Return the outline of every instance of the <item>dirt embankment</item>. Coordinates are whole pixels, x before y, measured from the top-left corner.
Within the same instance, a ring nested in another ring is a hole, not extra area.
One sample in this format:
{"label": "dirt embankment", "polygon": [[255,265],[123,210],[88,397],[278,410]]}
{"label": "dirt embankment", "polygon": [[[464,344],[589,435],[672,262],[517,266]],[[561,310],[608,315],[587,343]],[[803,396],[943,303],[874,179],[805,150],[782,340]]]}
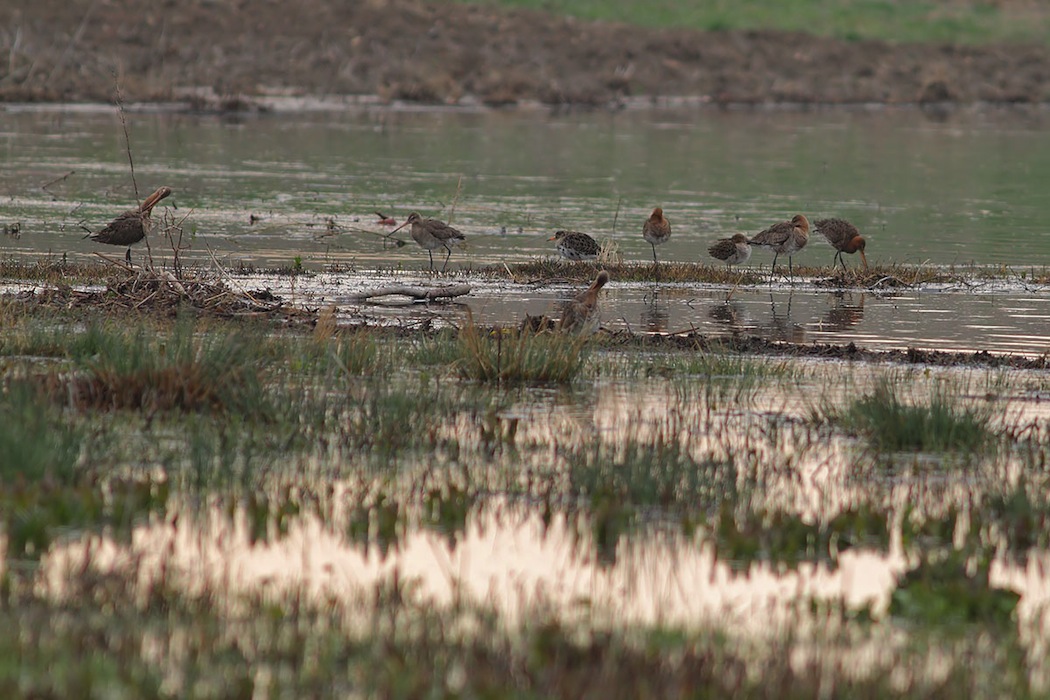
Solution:
{"label": "dirt embankment", "polygon": [[378,95],[383,98],[452,104],[470,97],[496,106],[527,100],[550,104],[609,105],[629,96],[692,96],[718,103],[814,102],[826,103],[995,102],[1050,102],[1050,49],[1042,46],[964,47],[890,44],[874,41],[848,42],[789,33],[657,30],[422,0],[170,0],[12,0],[0,10],[0,101],[110,101],[119,80],[128,101],[166,101],[185,93],[185,88],[211,88],[232,107],[245,103],[231,98],[275,92],[317,95]]}

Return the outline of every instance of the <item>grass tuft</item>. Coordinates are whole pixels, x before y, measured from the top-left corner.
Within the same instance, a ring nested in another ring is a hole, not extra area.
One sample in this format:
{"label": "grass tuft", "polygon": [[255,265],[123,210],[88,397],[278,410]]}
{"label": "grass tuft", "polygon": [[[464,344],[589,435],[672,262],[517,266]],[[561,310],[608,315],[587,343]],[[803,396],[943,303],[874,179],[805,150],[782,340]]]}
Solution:
{"label": "grass tuft", "polygon": [[168,336],[158,336],[142,327],[132,334],[109,328],[95,328],[86,334],[97,353],[86,363],[87,371],[72,374],[52,374],[47,382],[51,394],[57,399],[67,401],[81,410],[142,410],[148,412],[179,410],[187,412],[211,411],[260,416],[267,413],[262,380],[262,369],[256,359],[256,340],[241,333],[212,333],[202,336],[195,335],[192,321],[180,320]]}
{"label": "grass tuft", "polygon": [[[971,268],[962,273],[954,268],[893,264],[873,266],[866,271],[856,266],[844,271],[838,267],[816,265],[812,266],[794,265],[795,277],[810,279],[816,286],[832,288],[864,288],[887,289],[937,283],[957,283],[963,280],[1000,278],[1005,272]],[[770,282],[770,266],[768,262],[753,262],[749,266],[730,268],[721,263],[693,262],[662,262],[656,267],[650,262],[634,262],[610,261],[601,267],[619,282],[655,282],[754,286]],[[544,258],[508,266],[501,265],[482,268],[479,273],[500,279],[510,277],[513,281],[561,280],[588,283],[593,279],[597,267],[593,263],[565,261],[557,258]],[[786,279],[787,269],[778,265],[776,279]]]}
{"label": "grass tuft", "polygon": [[511,383],[569,383],[577,376],[583,364],[588,336],[575,334],[535,333],[529,330],[497,328],[489,332],[480,329],[472,323],[467,323],[460,333],[460,353],[456,363],[462,376],[486,382]]}
{"label": "grass tuft", "polygon": [[904,404],[890,379],[882,379],[872,393],[857,400],[839,417],[841,423],[867,436],[875,448],[883,450],[951,451],[974,452],[985,449],[994,437],[989,426],[991,417],[989,411],[978,408],[959,406],[959,400],[942,387],[933,389],[928,402],[916,405]]}

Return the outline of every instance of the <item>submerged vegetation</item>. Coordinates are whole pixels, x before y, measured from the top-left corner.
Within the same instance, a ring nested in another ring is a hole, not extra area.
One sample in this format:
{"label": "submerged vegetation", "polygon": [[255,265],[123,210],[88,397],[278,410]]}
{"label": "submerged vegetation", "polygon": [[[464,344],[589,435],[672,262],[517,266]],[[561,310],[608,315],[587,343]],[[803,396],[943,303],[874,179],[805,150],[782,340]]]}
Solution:
{"label": "submerged vegetation", "polygon": [[36,390],[25,381],[7,382],[3,392],[3,400],[0,404],[0,462],[0,483],[10,483],[17,480],[53,479],[60,483],[69,483],[74,479],[80,448],[80,431],[63,419],[56,408],[39,400]]}

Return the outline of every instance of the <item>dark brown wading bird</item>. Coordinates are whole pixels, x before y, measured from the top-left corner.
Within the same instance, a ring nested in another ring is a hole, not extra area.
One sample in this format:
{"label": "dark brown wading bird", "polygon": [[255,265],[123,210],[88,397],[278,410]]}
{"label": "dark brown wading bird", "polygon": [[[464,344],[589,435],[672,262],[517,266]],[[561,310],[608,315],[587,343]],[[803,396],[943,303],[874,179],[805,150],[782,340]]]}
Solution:
{"label": "dark brown wading bird", "polygon": [[835,218],[817,220],[814,225],[815,230],[821,234],[837,251],[833,260],[833,266],[836,259],[846,271],[846,267],[842,257],[843,253],[851,254],[859,252],[863,263],[864,269],[868,269],[865,252],[866,242],[855,226],[846,220]]}
{"label": "dark brown wading bird", "polygon": [[558,331],[574,332],[585,334],[590,334],[596,331],[599,325],[600,319],[598,296],[601,289],[609,280],[609,275],[607,271],[601,270],[590,287],[565,304],[562,309],[562,314],[557,327]]}
{"label": "dark brown wading bird", "polygon": [[793,274],[792,263],[792,255],[805,247],[808,241],[809,227],[808,219],[803,214],[796,214],[791,221],[780,222],[773,225],[752,237],[749,242],[753,246],[765,247],[775,252],[771,275],[775,272],[776,260],[781,253],[789,256],[789,274]]}
{"label": "dark brown wading bird", "polygon": [[139,209],[126,211],[99,231],[89,234],[85,237],[104,244],[127,246],[126,259],[127,263],[131,265],[131,253],[130,246],[142,240],[152,228],[150,215],[153,208],[163,199],[172,194],[171,187],[162,186],[156,190],[144,200]]}
{"label": "dark brown wading bird", "polygon": [[655,246],[665,243],[669,238],[671,234],[671,228],[668,220],[664,218],[662,208],[658,207],[653,209],[652,213],[643,225],[642,234],[644,239],[652,245],[653,253],[654,265],[657,264],[657,260]]}
{"label": "dark brown wading bird", "polygon": [[746,235],[738,233],[730,238],[722,238],[709,247],[708,252],[712,257],[726,262],[727,266],[745,263],[750,257],[752,251]]}
{"label": "dark brown wading bird", "polygon": [[393,230],[390,235],[407,225],[411,225],[411,236],[418,245],[427,250],[430,257],[430,270],[434,270],[432,251],[442,247],[446,250],[446,259],[440,272],[444,272],[451,254],[451,247],[465,240],[465,236],[458,230],[441,221],[434,219],[422,219],[418,213],[412,212],[404,224]]}
{"label": "dark brown wading bird", "polygon": [[570,260],[596,260],[601,251],[599,244],[589,235],[581,232],[573,231],[558,231],[547,241],[557,241],[557,249],[562,256]]}

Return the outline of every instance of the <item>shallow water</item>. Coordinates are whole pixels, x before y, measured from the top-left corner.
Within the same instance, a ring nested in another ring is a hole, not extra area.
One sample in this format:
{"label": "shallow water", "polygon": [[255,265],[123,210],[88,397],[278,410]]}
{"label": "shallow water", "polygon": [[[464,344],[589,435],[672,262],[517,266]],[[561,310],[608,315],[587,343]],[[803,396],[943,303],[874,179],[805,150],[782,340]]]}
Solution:
{"label": "shallow water", "polygon": [[[1050,187],[1050,115],[1044,110],[963,110],[943,115],[913,109],[725,111],[693,108],[553,115],[543,112],[371,110],[234,117],[131,113],[128,122],[140,197],[162,182],[176,189],[164,214],[181,222],[190,241],[183,258],[209,264],[212,256],[227,265],[287,266],[299,259],[308,270],[337,262],[352,265],[345,284],[353,287],[377,267],[417,271],[429,260],[414,244],[391,248],[382,237],[392,229],[377,223],[376,210],[403,220],[410,210],[451,220],[467,235],[468,245],[453,252],[451,268],[528,260],[554,253],[547,239],[558,228],[582,229],[616,245],[626,261],[650,259],[652,252],[638,232],[653,205],[662,205],[674,226],[672,240],[657,251],[662,260],[703,261],[710,241],[737,231],[753,233],[798,211],[817,216],[841,216],[856,222],[868,239],[871,262],[1003,264],[1041,269],[1050,258],[1050,236],[1046,236],[1045,193]],[[798,342],[854,342],[872,347],[918,347],[1040,353],[1048,350],[1045,289],[911,291],[892,297],[855,293],[837,296],[803,284],[791,291],[779,281],[773,287],[736,289],[727,305],[725,289],[610,285],[606,324],[662,332],[693,328],[718,333],[744,332]],[[0,148],[6,164],[0,173],[0,226],[20,222],[20,235],[2,237],[5,255],[122,253],[82,239],[135,201],[120,121],[112,110],[63,111],[10,108],[0,112]],[[535,290],[502,284],[469,299],[473,311],[490,322],[516,322],[523,310],[540,314],[569,289]],[[832,249],[815,238],[797,260],[808,265],[830,264]],[[172,258],[163,240],[152,241],[154,259]],[[756,250],[750,265],[768,266],[770,255]],[[340,303],[340,283],[332,283],[327,300]]]}
{"label": "shallow water", "polygon": [[[713,337],[756,336],[775,341],[795,343],[847,344],[878,350],[917,348],[961,352],[983,351],[1037,356],[1049,352],[1050,293],[1046,290],[1029,291],[1015,285],[980,291],[964,289],[917,289],[891,293],[863,291],[828,291],[803,282],[792,288],[785,285],[729,288],[710,285],[620,283],[607,286],[602,303],[602,325],[605,329],[664,334],[695,331]],[[354,301],[351,295],[392,284],[433,285],[431,278],[413,273],[345,274],[324,273],[313,276],[236,275],[232,278],[244,289],[266,288],[292,302],[312,306],[335,304],[346,321],[376,324],[460,324],[470,311],[474,320],[486,324],[518,323],[525,315],[557,317],[561,304],[582,287],[559,282],[531,285],[456,277],[437,284],[471,283],[471,295],[456,298],[456,303],[428,304],[410,303],[406,296],[389,296],[369,305]]]}
{"label": "shallow water", "polygon": [[[710,400],[697,384],[675,379],[602,380],[561,398],[526,388],[499,415],[520,423],[507,448],[486,460],[475,452],[476,415],[445,416],[440,431],[457,440],[457,456],[445,464],[439,454],[403,455],[369,486],[368,455],[353,452],[282,461],[275,480],[297,482],[295,489],[272,488],[265,477],[255,488],[271,500],[267,519],[248,506],[208,505],[195,498],[169,500],[165,515],[135,523],[129,536],[73,535],[54,544],[41,564],[39,590],[61,602],[86,570],[128,575],[133,600],[161,583],[211,601],[225,613],[236,617],[248,596],[332,607],[362,625],[374,592],[393,581],[407,581],[406,597],[425,607],[486,606],[512,625],[526,625],[549,614],[565,622],[616,628],[720,629],[731,637],[775,638],[785,632],[800,642],[799,651],[847,660],[860,653],[878,668],[898,662],[916,628],[885,618],[891,597],[924,548],[950,548],[954,539],[993,550],[990,585],[1018,593],[1021,599],[1009,625],[1021,629],[1033,679],[1046,675],[1048,551],[1009,531],[1017,513],[986,508],[983,528],[954,527],[956,513],[975,518],[998,493],[1010,494],[1018,471],[1032,472],[1023,450],[976,458],[960,455],[875,455],[857,436],[821,432],[801,419],[814,404],[867,390],[882,370],[869,368],[846,380],[838,363],[797,363],[806,371],[760,381],[747,401]],[[553,514],[542,509],[542,497],[485,488],[454,526],[433,522],[413,497],[412,474],[426,474],[426,486],[458,482],[460,469],[482,484],[487,470],[509,474],[505,483],[520,483],[527,472],[559,485],[570,473],[587,471],[578,454],[592,454],[603,479],[631,470],[630,444],[667,445],[671,435],[682,452],[670,448],[635,477],[633,525],[602,545],[595,522],[604,509],[555,498]],[[836,619],[815,606],[819,601],[854,609],[872,608],[887,639],[884,645],[838,648],[805,641]],[[785,525],[798,531],[870,507],[886,534],[853,539],[847,525],[831,552],[804,538],[780,538],[770,516],[786,513]],[[943,380],[979,393],[996,382],[989,372],[936,369],[901,377],[919,396]],[[400,511],[393,541],[383,541],[374,522],[361,531],[359,509],[376,501],[373,488],[411,503]],[[739,518],[753,517],[764,525],[744,538],[757,544],[734,550],[718,512],[726,507]],[[1003,423],[1045,422],[1045,407],[1007,399],[996,406]],[[687,465],[663,506],[642,496],[683,454]],[[1014,372],[1000,389],[1008,397],[1042,373]],[[904,537],[916,521],[934,524],[925,537]]]}
{"label": "shallow water", "polygon": [[[425,256],[417,249],[384,250],[375,237],[352,228],[384,233],[389,230],[375,224],[375,208],[403,220],[410,210],[451,220],[466,233],[471,245],[453,261],[484,264],[551,253],[547,239],[557,228],[576,228],[616,242],[627,260],[649,258],[652,251],[637,234],[651,206],[662,205],[675,226],[672,240],[658,251],[666,260],[705,260],[708,241],[736,231],[754,233],[795,213],[851,218],[869,238],[874,261],[1040,265],[1050,258],[1042,197],[1050,187],[1050,115],[1043,111],[974,110],[935,119],[919,110],[730,112],[696,109],[550,115],[533,112],[354,112],[232,118],[162,114],[127,115],[140,191],[164,183],[176,189],[172,200],[198,233],[197,255],[206,243],[219,255],[270,266],[300,254],[307,263],[352,259],[417,266]],[[23,239],[4,242],[7,251],[91,253],[96,247],[77,238],[79,224],[95,229],[134,201],[120,122],[114,113],[22,112],[0,111],[0,151],[4,152],[2,221],[23,221]],[[831,249],[818,240],[797,258],[807,264],[830,263]],[[339,225],[330,236],[324,225],[329,216]],[[768,255],[757,254],[751,264],[768,264]]]}

